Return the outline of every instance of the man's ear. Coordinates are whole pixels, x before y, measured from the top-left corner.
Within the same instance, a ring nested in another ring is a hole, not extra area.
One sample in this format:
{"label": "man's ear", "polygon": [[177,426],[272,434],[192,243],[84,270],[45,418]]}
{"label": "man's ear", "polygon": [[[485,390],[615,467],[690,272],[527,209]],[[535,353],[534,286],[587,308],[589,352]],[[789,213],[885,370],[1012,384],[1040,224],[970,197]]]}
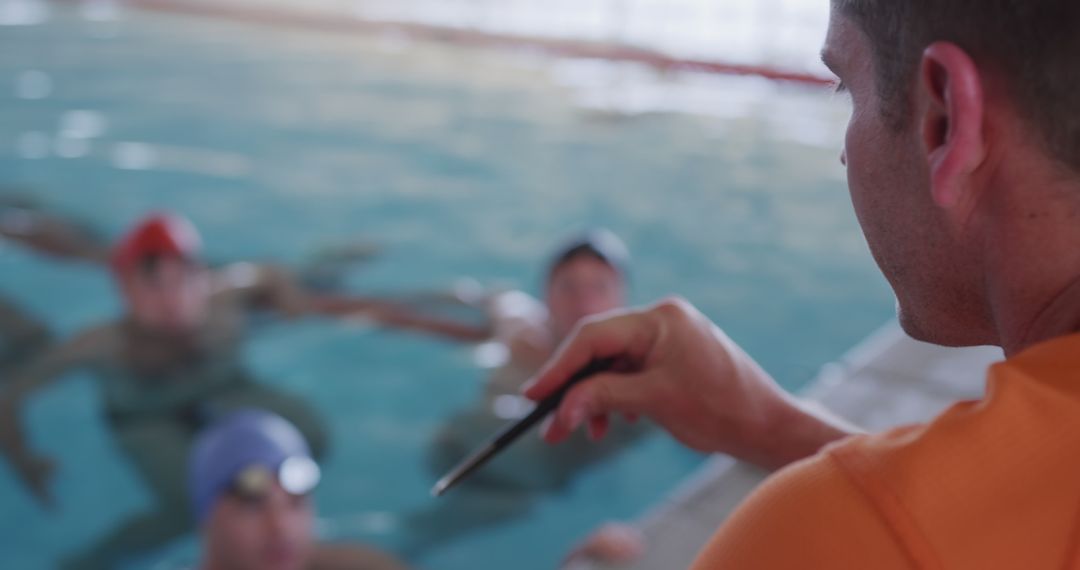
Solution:
{"label": "man's ear", "polygon": [[920,95],[924,104],[917,106],[922,115],[919,119],[929,167],[932,196],[936,204],[943,208],[951,209],[970,202],[972,189],[969,183],[971,174],[981,165],[986,155],[985,126],[985,102],[982,76],[971,57],[954,43],[936,42],[925,49],[920,66]]}

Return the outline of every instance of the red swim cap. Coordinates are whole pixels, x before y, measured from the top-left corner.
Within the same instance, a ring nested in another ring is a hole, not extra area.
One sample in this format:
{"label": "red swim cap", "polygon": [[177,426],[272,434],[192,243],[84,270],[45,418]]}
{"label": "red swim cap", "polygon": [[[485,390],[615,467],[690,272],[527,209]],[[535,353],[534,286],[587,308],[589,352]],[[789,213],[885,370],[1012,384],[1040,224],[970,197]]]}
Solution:
{"label": "red swim cap", "polygon": [[194,260],[198,258],[202,247],[201,240],[198,232],[189,220],[181,216],[167,213],[157,213],[145,218],[122,238],[113,249],[112,260],[113,270],[118,273],[128,271],[142,260],[150,256],[178,257],[187,260]]}

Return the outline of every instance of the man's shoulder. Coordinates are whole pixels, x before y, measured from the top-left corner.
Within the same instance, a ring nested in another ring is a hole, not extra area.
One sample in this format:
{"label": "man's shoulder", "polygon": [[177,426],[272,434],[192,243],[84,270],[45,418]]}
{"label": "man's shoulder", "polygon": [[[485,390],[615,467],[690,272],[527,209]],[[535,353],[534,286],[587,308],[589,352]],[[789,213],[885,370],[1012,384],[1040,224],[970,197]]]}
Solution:
{"label": "man's shoulder", "polygon": [[1080,377],[1080,354],[1076,353],[1080,335],[1051,341],[990,368],[985,396],[978,400],[958,402],[926,424],[899,428],[876,435],[856,437],[827,449],[826,453],[883,517],[904,536],[905,545],[913,551],[931,552],[945,567],[1058,567],[1076,530],[1076,509],[1080,496],[1074,480],[1080,461],[1070,450],[1080,446],[1080,391],[1075,380]]}
{"label": "man's shoulder", "polygon": [[911,568],[905,550],[895,537],[889,524],[869,498],[859,489],[832,455],[823,453],[789,466],[770,477],[731,515],[699,557],[693,570],[709,570],[714,568],[847,567],[871,567],[890,570]]}
{"label": "man's shoulder", "polygon": [[866,504],[866,497],[861,493],[849,474],[832,453],[819,453],[778,471],[768,478],[760,487],[752,498],[764,505],[781,504],[786,508],[798,507],[798,505],[819,506],[827,510],[835,510],[845,503],[853,503]]}
{"label": "man's shoulder", "polygon": [[995,383],[1004,385],[1007,381],[1018,385],[1018,380],[1031,380],[1052,388],[1057,393],[1073,399],[1080,398],[1080,373],[1080,332],[1062,336],[1039,343],[1010,358],[991,367],[989,381],[991,388]]}

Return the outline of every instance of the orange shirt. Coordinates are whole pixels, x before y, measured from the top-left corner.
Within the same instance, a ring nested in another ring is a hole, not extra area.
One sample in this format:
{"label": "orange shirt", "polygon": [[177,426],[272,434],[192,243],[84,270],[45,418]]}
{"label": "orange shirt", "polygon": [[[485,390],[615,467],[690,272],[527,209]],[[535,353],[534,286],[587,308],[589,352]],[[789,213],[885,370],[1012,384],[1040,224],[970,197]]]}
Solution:
{"label": "orange shirt", "polygon": [[843,441],[772,476],[732,515],[698,557],[693,570],[814,568],[891,570],[908,569],[989,570],[1080,569],[1080,334],[1038,345],[989,369],[987,395],[981,400],[956,404],[929,424],[898,429],[880,435],[860,436]]}

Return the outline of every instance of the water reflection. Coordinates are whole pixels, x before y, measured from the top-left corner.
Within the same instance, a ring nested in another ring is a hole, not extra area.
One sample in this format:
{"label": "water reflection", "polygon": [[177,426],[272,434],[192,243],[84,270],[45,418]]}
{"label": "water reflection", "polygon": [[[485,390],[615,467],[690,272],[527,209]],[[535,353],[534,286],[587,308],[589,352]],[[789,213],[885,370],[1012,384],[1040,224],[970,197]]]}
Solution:
{"label": "water reflection", "polygon": [[0,26],[37,25],[48,19],[49,11],[45,3],[35,0],[0,0]]}
{"label": "water reflection", "polygon": [[53,149],[57,157],[71,159],[84,157],[90,152],[90,144],[88,140],[79,138],[73,138],[59,137],[54,140]]}
{"label": "water reflection", "polygon": [[117,168],[125,170],[149,170],[155,168],[159,161],[157,150],[150,144],[135,142],[123,142],[114,145],[111,157],[113,165]]}
{"label": "water reflection", "polygon": [[98,22],[107,22],[114,21],[120,18],[121,14],[121,8],[120,3],[113,0],[92,0],[82,2],[80,8],[82,16],[88,20]]}
{"label": "water reflection", "polygon": [[50,139],[47,134],[39,131],[30,131],[20,135],[16,142],[16,150],[19,157],[26,159],[43,159],[50,155]]}
{"label": "water reflection", "polygon": [[58,137],[72,139],[88,139],[102,137],[107,129],[107,120],[101,112],[86,110],[71,110],[62,114],[59,122]]}
{"label": "water reflection", "polygon": [[16,77],[15,84],[15,96],[21,99],[33,100],[46,98],[52,93],[53,87],[53,83],[51,77],[47,74],[39,70],[28,70],[22,72]]}

